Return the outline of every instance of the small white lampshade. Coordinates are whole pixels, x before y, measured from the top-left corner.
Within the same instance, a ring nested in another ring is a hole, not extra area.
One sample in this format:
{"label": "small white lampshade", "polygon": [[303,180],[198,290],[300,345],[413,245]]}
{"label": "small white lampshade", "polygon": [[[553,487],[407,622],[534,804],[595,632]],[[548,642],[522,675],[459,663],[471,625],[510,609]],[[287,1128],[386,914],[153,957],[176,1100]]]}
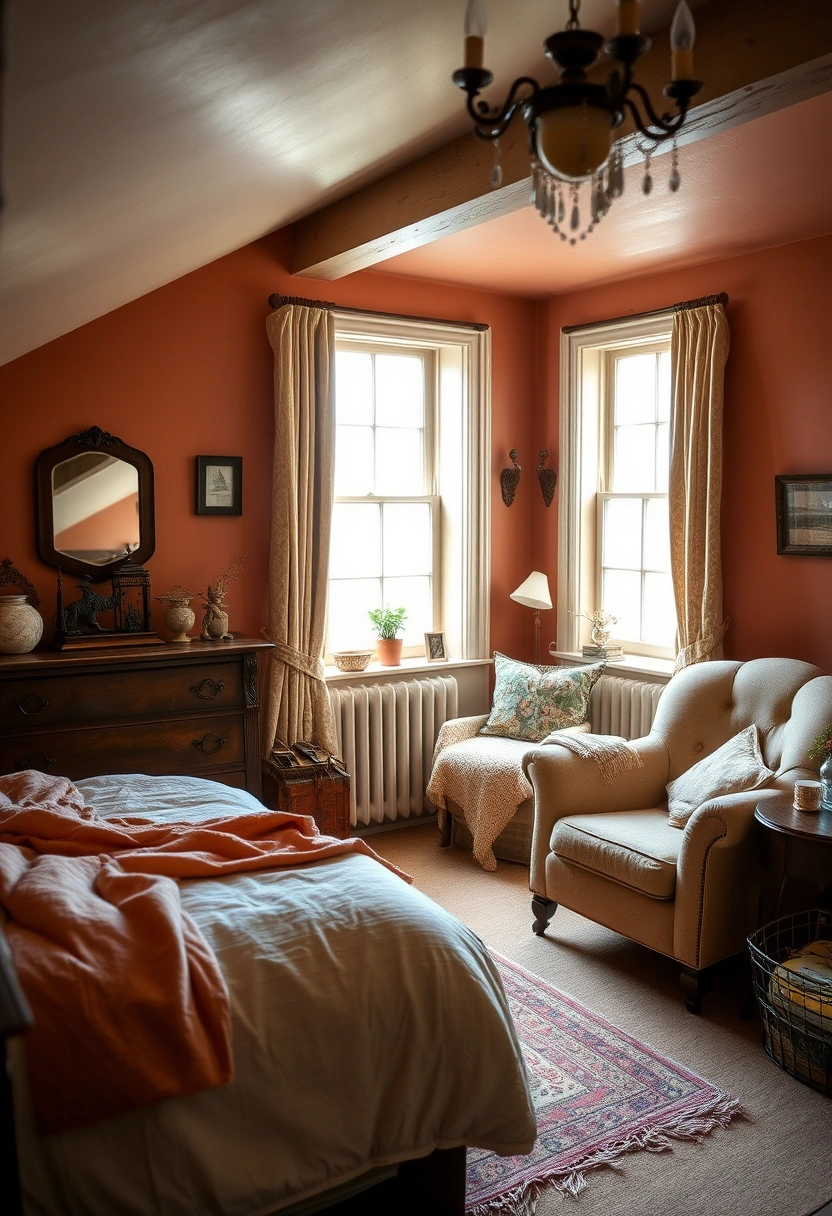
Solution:
{"label": "small white lampshade", "polygon": [[535,571],[510,595],[511,599],[525,606],[535,609],[551,609],[552,605],[547,576],[540,572]]}

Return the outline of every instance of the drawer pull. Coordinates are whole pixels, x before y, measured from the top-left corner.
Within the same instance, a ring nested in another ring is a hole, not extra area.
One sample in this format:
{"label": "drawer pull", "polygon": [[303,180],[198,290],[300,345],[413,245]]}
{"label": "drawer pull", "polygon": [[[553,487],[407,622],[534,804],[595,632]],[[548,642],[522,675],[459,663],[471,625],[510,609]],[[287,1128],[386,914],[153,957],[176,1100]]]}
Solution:
{"label": "drawer pull", "polygon": [[25,696],[19,701],[13,703],[13,707],[17,709],[21,714],[28,716],[37,715],[50,705],[50,701],[33,692]]}
{"label": "drawer pull", "polygon": [[57,763],[57,758],[47,756],[42,753],[33,753],[23,758],[20,762],[18,771],[26,769],[34,769],[40,771],[48,770]]}
{"label": "drawer pull", "polygon": [[209,755],[217,752],[224,746],[227,741],[225,737],[217,736],[209,732],[204,735],[201,739],[192,740],[192,746]]}
{"label": "drawer pull", "polygon": [[212,699],[219,695],[223,691],[225,686],[223,682],[207,678],[202,680],[199,685],[191,686],[190,690],[201,699],[206,700]]}

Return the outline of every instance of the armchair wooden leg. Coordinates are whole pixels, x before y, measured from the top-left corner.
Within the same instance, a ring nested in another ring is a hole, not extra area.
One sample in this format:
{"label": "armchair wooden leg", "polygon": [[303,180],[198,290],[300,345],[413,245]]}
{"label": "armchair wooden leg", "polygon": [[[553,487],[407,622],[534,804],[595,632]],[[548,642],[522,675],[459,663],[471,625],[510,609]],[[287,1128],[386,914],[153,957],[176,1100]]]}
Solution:
{"label": "armchair wooden leg", "polygon": [[687,966],[683,966],[680,976],[682,987],[685,994],[685,1005],[688,1011],[694,1014],[700,1014],[702,1006],[702,999],[709,986],[710,976],[708,970],[697,970]]}
{"label": "armchair wooden leg", "polygon": [[556,902],[549,900],[535,893],[532,900],[532,908],[535,918],[532,928],[535,934],[539,936],[543,935],[558,906]]}

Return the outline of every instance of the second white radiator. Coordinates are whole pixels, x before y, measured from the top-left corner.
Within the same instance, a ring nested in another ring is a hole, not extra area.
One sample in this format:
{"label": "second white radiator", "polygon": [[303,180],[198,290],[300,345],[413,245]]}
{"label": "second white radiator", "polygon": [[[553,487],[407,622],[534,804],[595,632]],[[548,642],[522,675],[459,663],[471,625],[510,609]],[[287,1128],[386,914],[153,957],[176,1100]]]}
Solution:
{"label": "second white radiator", "polygon": [[351,825],[367,825],[423,813],[435,742],[441,725],[458,714],[458,686],[454,676],[441,677],[342,687],[330,687],[329,694],[334,716],[338,752],[350,775]]}
{"label": "second white radiator", "polygon": [[628,740],[641,737],[649,733],[664,685],[647,683],[604,674],[597,681],[590,696],[589,715],[592,732],[620,736]]}

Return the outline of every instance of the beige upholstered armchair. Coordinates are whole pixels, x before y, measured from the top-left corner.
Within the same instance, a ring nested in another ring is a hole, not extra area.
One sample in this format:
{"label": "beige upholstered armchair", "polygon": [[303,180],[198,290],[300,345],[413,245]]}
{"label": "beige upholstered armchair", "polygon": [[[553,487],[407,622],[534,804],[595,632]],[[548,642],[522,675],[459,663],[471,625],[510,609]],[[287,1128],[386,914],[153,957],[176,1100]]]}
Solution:
{"label": "beige upholstered armchair", "polygon": [[[753,811],[760,800],[779,792],[790,792],[796,779],[816,776],[806,756],[812,741],[832,719],[832,678],[810,664],[788,659],[760,659],[747,662],[708,661],[683,670],[670,681],[660,701],[650,734],[632,743],[643,764],[608,784],[593,758],[581,757],[556,744],[538,748],[528,754],[524,765],[533,785],[535,802],[530,882],[536,934],[543,934],[559,903],[681,963],[688,1010],[700,1011],[705,968],[744,949],[747,933],[756,926],[761,876]],[[712,797],[694,810],[683,830],[669,824],[665,786],[754,722],[758,727],[761,754],[775,776],[763,789]]]}

